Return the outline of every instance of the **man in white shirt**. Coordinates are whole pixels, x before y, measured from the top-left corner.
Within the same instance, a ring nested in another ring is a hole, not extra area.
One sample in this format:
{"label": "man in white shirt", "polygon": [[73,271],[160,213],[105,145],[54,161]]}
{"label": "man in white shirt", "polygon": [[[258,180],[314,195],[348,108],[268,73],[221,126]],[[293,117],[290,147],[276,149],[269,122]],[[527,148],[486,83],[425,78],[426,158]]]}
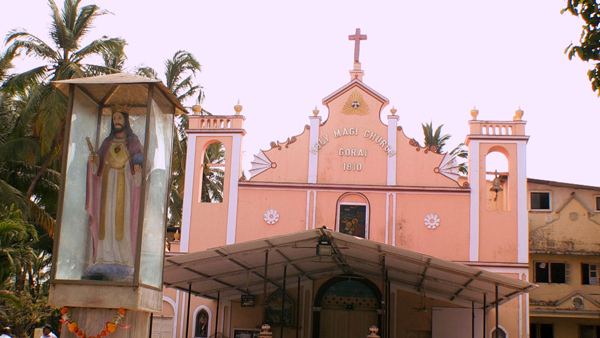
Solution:
{"label": "man in white shirt", "polygon": [[[52,332],[52,326],[49,324],[45,324],[43,328],[43,333],[41,337],[39,338],[57,338],[55,334],[53,333]],[[1,336],[0,338],[2,338]]]}
{"label": "man in white shirt", "polygon": [[1,334],[0,337],[1,338],[12,338],[11,332],[11,328],[9,327],[4,327],[2,336]]}

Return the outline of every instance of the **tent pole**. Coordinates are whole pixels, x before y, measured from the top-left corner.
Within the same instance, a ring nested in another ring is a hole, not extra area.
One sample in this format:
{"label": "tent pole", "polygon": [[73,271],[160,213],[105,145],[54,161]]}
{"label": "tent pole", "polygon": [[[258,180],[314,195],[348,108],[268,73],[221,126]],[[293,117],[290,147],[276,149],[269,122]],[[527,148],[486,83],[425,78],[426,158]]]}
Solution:
{"label": "tent pole", "polygon": [[268,250],[265,252],[265,256],[264,277],[263,298],[264,303],[263,310],[263,324],[267,322],[266,314],[267,302],[267,278],[268,268],[267,270],[268,264],[268,255],[269,251]]}
{"label": "tent pole", "polygon": [[475,338],[475,306],[473,300],[472,302],[472,319],[471,323],[472,325],[472,338]]}
{"label": "tent pole", "polygon": [[188,290],[187,305],[187,311],[186,328],[186,332],[185,337],[189,337],[189,328],[190,310],[191,292],[192,286],[190,282]]}
{"label": "tent pole", "polygon": [[483,299],[483,338],[486,338],[487,322],[487,302],[486,295],[484,292]]}
{"label": "tent pole", "polygon": [[284,331],[285,317],[284,313],[285,307],[286,284],[287,265],[284,265],[283,278],[282,302],[281,309],[281,314],[280,318],[281,322],[280,337],[283,338],[284,336]]}
{"label": "tent pole", "polygon": [[387,323],[386,319],[387,313],[386,309],[387,305],[386,298],[387,300],[386,289],[386,282],[385,278],[386,274],[386,270],[385,261],[386,257],[382,256],[381,262],[382,266],[382,302],[381,306],[382,312],[382,317],[381,315],[382,320],[381,337],[387,337],[387,332],[386,327],[387,329]]}
{"label": "tent pole", "polygon": [[149,332],[149,338],[153,337],[152,336],[152,332],[153,316],[153,311],[150,315],[150,320],[149,327],[150,325]]}
{"label": "tent pole", "polygon": [[498,338],[499,336],[499,303],[498,305],[499,301],[498,298],[499,288],[498,284],[496,284],[495,289],[495,295],[496,301],[495,299],[496,317],[496,321],[495,338]]}
{"label": "tent pole", "polygon": [[218,330],[219,311],[220,299],[220,292],[218,292],[217,297],[216,313],[215,320],[215,337],[217,338]]}
{"label": "tent pole", "polygon": [[296,323],[296,338],[299,338],[299,330],[300,324],[299,326],[300,310],[300,296],[301,298],[300,288],[301,276],[298,276],[297,289],[297,304]]}

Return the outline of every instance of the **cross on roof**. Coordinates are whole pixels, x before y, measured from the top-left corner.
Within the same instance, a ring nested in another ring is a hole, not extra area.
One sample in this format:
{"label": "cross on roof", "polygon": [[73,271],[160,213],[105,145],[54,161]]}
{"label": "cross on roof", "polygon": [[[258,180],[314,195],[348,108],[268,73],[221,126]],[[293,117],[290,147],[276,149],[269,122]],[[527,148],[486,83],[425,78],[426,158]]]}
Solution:
{"label": "cross on roof", "polygon": [[360,32],[360,28],[357,28],[356,31],[355,35],[349,35],[349,40],[354,40],[355,42],[354,56],[354,60],[355,62],[359,62],[359,60],[360,40],[365,40],[367,39],[367,35],[361,35]]}

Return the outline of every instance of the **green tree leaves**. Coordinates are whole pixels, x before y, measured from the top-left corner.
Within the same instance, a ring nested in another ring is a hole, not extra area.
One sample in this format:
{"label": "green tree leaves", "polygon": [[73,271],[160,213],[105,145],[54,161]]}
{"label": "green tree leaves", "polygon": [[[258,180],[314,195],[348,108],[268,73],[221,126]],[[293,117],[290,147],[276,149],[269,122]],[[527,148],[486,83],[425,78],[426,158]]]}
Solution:
{"label": "green tree leaves", "polygon": [[600,6],[596,0],[567,0],[567,7],[562,10],[561,14],[568,12],[575,16],[580,17],[584,22],[582,29],[582,33],[578,44],[571,43],[566,49],[565,52],[570,60],[575,56],[584,61],[593,63],[594,67],[588,71],[588,77],[591,83],[592,89],[600,96],[600,29]]}

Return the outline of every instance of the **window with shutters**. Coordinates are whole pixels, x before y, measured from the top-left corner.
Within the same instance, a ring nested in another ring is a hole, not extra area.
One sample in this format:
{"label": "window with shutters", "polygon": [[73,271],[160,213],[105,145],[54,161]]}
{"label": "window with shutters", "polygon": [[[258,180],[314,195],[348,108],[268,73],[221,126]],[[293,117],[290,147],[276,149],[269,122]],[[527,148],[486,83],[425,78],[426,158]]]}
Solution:
{"label": "window with shutters", "polygon": [[549,262],[535,262],[535,282],[540,283],[569,283],[569,265],[565,263]]}
{"label": "window with shutters", "polygon": [[581,284],[584,285],[598,285],[598,264],[590,264],[582,263],[581,266]]}

